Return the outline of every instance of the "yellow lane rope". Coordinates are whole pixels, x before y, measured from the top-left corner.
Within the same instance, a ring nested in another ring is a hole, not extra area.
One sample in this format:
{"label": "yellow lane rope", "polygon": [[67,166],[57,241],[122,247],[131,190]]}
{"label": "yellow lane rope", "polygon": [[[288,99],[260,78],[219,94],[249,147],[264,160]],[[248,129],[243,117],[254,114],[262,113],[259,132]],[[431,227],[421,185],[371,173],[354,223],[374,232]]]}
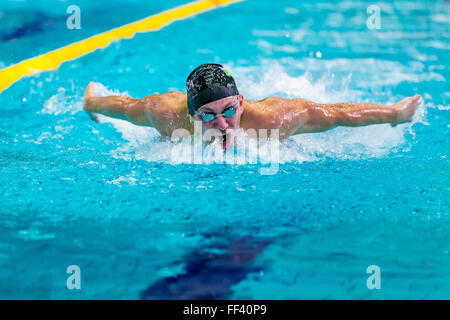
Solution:
{"label": "yellow lane rope", "polygon": [[25,76],[30,76],[37,73],[57,69],[62,63],[79,58],[100,48],[104,48],[114,41],[125,39],[133,38],[136,33],[155,31],[159,30],[163,27],[177,20],[188,18],[207,11],[233,3],[238,2],[243,0],[200,0],[176,7],[125,25],[68,45],[63,47],[32,58],[27,59],[15,64],[0,70],[0,93]]}

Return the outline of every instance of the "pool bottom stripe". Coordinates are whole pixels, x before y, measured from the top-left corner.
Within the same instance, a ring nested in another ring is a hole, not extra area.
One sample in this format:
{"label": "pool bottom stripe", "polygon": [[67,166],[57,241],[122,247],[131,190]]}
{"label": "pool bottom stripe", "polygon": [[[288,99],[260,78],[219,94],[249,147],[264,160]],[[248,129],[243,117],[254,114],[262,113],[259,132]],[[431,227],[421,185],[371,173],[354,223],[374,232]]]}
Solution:
{"label": "pool bottom stripe", "polygon": [[[174,276],[165,277],[157,281],[139,293],[142,300],[205,300],[230,299],[233,292],[233,287],[245,280],[249,274],[253,273],[260,274],[264,269],[254,264],[254,260],[273,242],[271,239],[266,239],[249,236],[244,236],[232,241],[230,235],[212,234],[203,236],[213,237],[217,240],[225,243],[214,243],[206,247],[199,247],[183,259],[183,272]],[[172,265],[168,268],[178,265],[179,261]]]}
{"label": "pool bottom stripe", "polygon": [[0,93],[25,76],[29,76],[46,71],[57,69],[62,63],[73,60],[90,53],[98,49],[106,47],[114,41],[133,38],[136,33],[157,31],[175,21],[185,19],[201,13],[231,4],[243,0],[200,0],[176,7],[145,18],[82,40],[38,56],[24,60],[18,63],[0,70]]}

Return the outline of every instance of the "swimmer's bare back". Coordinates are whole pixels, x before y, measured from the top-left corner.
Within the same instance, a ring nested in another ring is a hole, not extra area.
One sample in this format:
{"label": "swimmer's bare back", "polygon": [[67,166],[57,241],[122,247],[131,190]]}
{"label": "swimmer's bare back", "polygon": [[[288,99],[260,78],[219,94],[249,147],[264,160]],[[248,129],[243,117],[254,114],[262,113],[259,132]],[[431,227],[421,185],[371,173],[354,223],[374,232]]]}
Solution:
{"label": "swimmer's bare back", "polygon": [[[411,121],[416,109],[423,100],[420,95],[405,98],[390,106],[376,104],[354,103],[319,104],[303,99],[289,99],[277,97],[270,97],[257,101],[244,100],[243,104],[244,110],[241,119],[240,127],[245,130],[252,129],[278,129],[281,140],[291,135],[303,133],[322,132],[338,126],[349,126],[353,127],[384,123],[388,123],[394,126],[398,124]],[[154,94],[141,99],[121,96],[115,96],[97,97],[91,81],[86,89],[84,95],[84,107],[93,120],[96,120],[95,114],[100,114],[119,119],[126,120],[136,125],[153,127],[163,136],[170,136],[174,130],[181,128],[186,129],[193,133],[193,124],[189,118],[186,94],[174,91],[162,94]]]}

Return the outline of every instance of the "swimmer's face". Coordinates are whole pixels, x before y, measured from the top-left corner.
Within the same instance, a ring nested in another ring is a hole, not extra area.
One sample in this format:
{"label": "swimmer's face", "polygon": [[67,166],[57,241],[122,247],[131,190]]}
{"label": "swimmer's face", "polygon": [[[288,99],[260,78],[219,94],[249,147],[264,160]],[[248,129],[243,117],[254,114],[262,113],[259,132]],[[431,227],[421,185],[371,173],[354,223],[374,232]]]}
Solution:
{"label": "swimmer's face", "polygon": [[[202,129],[203,133],[209,129],[214,129],[219,130],[222,135],[222,147],[227,150],[233,146],[234,140],[230,138],[230,135],[234,129],[238,129],[240,125],[240,121],[243,110],[243,96],[241,93],[240,95],[232,96],[217,100],[204,105],[198,109],[194,119],[202,121]],[[219,116],[212,120],[207,122],[202,120],[202,118],[197,114],[202,112],[210,114],[219,115],[225,113],[226,111],[236,105],[236,113],[231,117],[226,117],[223,115]]]}

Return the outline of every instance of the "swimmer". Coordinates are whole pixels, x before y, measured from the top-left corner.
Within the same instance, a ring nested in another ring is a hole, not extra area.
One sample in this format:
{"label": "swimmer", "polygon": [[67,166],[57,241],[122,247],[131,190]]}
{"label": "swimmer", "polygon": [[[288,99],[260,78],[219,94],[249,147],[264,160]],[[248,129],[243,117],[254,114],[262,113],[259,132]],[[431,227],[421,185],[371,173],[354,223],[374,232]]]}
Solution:
{"label": "swimmer", "polygon": [[405,98],[390,106],[376,104],[354,103],[319,104],[301,98],[291,99],[276,97],[270,97],[257,101],[246,100],[239,92],[232,76],[221,64],[202,64],[190,73],[186,82],[187,94],[175,91],[162,94],[155,94],[139,99],[122,96],[112,96],[100,97],[96,96],[93,82],[89,83],[84,94],[84,109],[95,122],[97,113],[119,119],[126,120],[136,125],[153,127],[163,136],[170,137],[176,129],[183,128],[194,134],[194,125],[192,120],[201,121],[203,134],[207,129],[217,129],[222,139],[222,148],[227,149],[232,148],[234,139],[229,139],[233,131],[240,128],[245,130],[254,129],[259,133],[259,129],[278,129],[280,141],[295,134],[322,132],[338,126],[346,126],[355,127],[376,124],[388,123],[394,126],[398,124],[412,121],[413,116],[422,99],[420,95]]}

